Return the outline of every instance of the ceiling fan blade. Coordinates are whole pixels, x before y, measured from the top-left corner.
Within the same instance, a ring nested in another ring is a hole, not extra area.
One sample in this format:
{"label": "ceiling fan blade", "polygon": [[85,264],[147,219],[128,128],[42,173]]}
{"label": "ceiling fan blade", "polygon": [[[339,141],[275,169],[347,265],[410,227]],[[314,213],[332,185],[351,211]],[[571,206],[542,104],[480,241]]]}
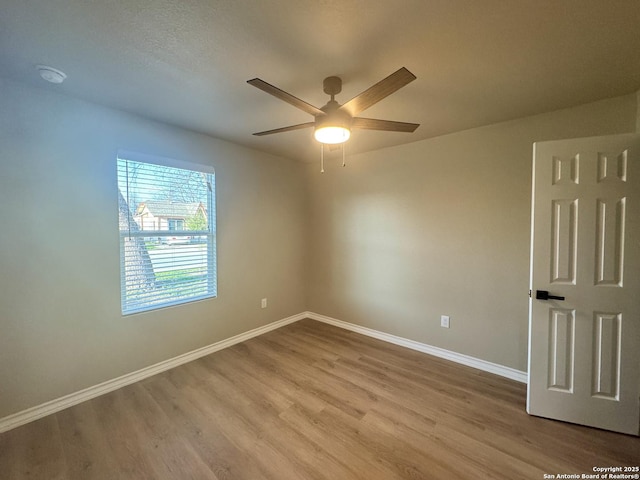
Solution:
{"label": "ceiling fan blade", "polygon": [[403,67],[355,97],[344,104],[340,108],[348,113],[353,117],[398,90],[412,81],[417,77],[404,67]]}
{"label": "ceiling fan blade", "polygon": [[257,78],[246,81],[251,85],[284,101],[312,115],[322,115],[326,114],[322,110],[266,82],[258,78]]}
{"label": "ceiling fan blade", "polygon": [[384,120],[357,117],[352,120],[352,128],[387,131],[404,132],[410,133],[415,131],[419,126],[419,124]]}
{"label": "ceiling fan blade", "polygon": [[262,136],[279,133],[297,130],[306,128],[314,126],[316,122],[307,122],[305,123],[289,126],[261,132],[253,133],[253,135],[258,136]]}

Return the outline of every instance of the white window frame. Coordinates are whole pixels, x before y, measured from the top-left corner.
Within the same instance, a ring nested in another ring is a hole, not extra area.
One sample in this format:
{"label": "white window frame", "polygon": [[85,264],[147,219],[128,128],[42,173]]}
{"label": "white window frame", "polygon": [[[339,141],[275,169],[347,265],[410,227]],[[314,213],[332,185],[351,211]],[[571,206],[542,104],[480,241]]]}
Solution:
{"label": "white window frame", "polygon": [[[119,150],[116,159],[116,174],[118,183],[118,165],[120,161],[131,161],[165,167],[183,169],[208,175],[210,187],[207,202],[207,230],[130,230],[121,230],[119,225],[121,296],[122,315],[128,315],[217,297],[217,271],[216,220],[215,170],[212,166],[197,164],[156,156],[123,150]],[[199,295],[192,295],[173,300],[151,301],[147,304],[134,306],[130,299],[132,293],[127,291],[126,285],[125,250],[125,239],[133,237],[145,238],[180,237],[190,238],[195,236],[206,239],[207,261],[207,292]],[[135,206],[128,205],[130,216],[134,214]],[[123,196],[127,201],[127,192],[121,191]]]}

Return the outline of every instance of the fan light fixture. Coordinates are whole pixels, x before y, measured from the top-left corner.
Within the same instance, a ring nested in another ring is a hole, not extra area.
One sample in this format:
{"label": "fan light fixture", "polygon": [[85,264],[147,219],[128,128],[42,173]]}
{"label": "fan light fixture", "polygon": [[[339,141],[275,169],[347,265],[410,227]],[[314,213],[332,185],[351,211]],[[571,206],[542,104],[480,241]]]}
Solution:
{"label": "fan light fixture", "polygon": [[[352,118],[347,111],[340,111],[340,106],[333,98],[334,92],[339,90],[336,85],[331,85],[325,78],[325,89],[331,93],[332,98],[325,106],[320,109],[324,114],[315,117],[314,128],[314,136],[317,141],[324,144],[340,144],[345,142],[349,139],[351,134]],[[331,79],[336,77],[328,77]]]}
{"label": "fan light fixture", "polygon": [[313,116],[315,121],[307,122],[255,133],[253,135],[262,136],[314,127],[314,138],[321,143],[321,172],[324,172],[324,145],[342,145],[343,167],[345,154],[344,143],[350,139],[352,129],[361,129],[411,133],[415,131],[419,124],[359,117],[359,114],[417,78],[407,68],[403,67],[361,93],[344,104],[339,104],[334,97],[342,91],[342,81],[340,77],[334,76],[325,78],[323,82],[323,92],[330,96],[329,102],[321,108],[316,107],[258,78],[250,79],[247,83]]}
{"label": "fan light fixture", "polygon": [[316,129],[314,133],[314,136],[317,141],[326,144],[338,144],[346,142],[350,137],[351,131],[345,127],[339,126],[323,126]]}

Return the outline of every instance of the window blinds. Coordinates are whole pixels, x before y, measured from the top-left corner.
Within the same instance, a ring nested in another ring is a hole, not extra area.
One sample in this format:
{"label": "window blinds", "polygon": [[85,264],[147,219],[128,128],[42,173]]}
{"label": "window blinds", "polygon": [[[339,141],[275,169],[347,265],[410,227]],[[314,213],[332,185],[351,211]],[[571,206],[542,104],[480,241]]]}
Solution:
{"label": "window blinds", "polygon": [[119,224],[122,314],[128,314],[193,301],[216,296],[215,194],[214,174],[200,171],[167,166],[118,157],[117,170],[119,197]]}

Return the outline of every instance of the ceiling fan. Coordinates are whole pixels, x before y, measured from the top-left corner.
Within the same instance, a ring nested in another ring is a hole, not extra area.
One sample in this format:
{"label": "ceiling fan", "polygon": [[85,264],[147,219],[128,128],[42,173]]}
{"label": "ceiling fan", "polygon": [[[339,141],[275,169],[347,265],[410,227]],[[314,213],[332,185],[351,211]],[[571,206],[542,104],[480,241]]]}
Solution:
{"label": "ceiling fan", "polygon": [[253,135],[262,136],[313,127],[315,139],[324,144],[339,144],[348,140],[352,129],[361,129],[412,133],[420,124],[374,119],[356,116],[417,78],[407,69],[403,67],[342,105],[335,101],[335,96],[342,91],[342,79],[336,76],[331,76],[324,79],[323,84],[323,91],[331,97],[327,104],[322,107],[318,108],[258,78],[246,81],[251,85],[272,95],[314,116],[314,121],[255,133]]}

